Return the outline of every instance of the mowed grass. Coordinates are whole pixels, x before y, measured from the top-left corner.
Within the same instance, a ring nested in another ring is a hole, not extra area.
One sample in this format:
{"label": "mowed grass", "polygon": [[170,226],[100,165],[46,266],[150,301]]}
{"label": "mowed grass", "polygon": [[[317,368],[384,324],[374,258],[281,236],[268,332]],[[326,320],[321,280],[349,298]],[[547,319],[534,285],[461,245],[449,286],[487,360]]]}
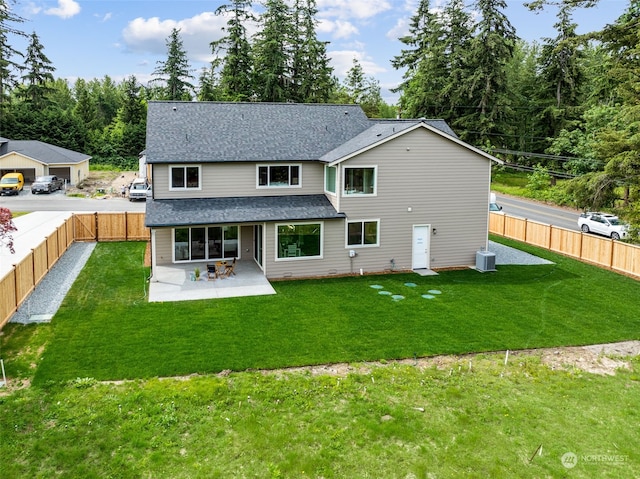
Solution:
{"label": "mowed grass", "polygon": [[[145,378],[217,372],[227,370],[266,369],[315,364],[364,361],[569,345],[578,345],[638,339],[640,332],[640,282],[632,279],[531,247],[504,241],[554,261],[554,265],[528,266],[500,266],[496,273],[482,273],[472,270],[443,271],[437,276],[421,277],[412,273],[310,280],[273,282],[277,295],[196,301],[153,303],[146,302],[148,269],[143,266],[144,243],[99,243],[50,326],[52,335],[37,366],[34,382],[38,385],[84,377],[106,380]],[[405,297],[396,301],[371,286]],[[421,296],[435,290],[441,292],[429,300]],[[14,374],[10,361],[7,366],[9,373]]]}
{"label": "mowed grass", "polygon": [[[149,305],[145,300],[146,270],[142,265],[143,244],[99,244],[51,325],[8,325],[2,330],[0,351],[9,375],[10,392],[0,391],[0,477],[131,478],[143,477],[166,478],[527,478],[554,477],[624,479],[636,476],[640,466],[637,432],[640,414],[640,360],[636,358],[613,376],[602,376],[567,367],[551,369],[537,353],[494,353],[422,361],[370,363],[347,359],[369,355],[376,359],[481,349],[516,349],[519,344],[576,344],[638,338],[637,281],[520,245],[557,262],[554,266],[502,267],[496,274],[454,270],[432,277],[402,275],[275,283],[276,296]],[[349,365],[298,371],[246,371],[163,379],[155,377],[183,373],[337,361],[336,357],[351,361]],[[378,294],[374,283],[406,298],[397,302]],[[431,300],[420,297],[430,290],[442,291]],[[100,381],[96,380],[135,377],[132,381]],[[604,308],[617,314],[597,313]]]}
{"label": "mowed grass", "polygon": [[[394,364],[384,366],[353,365],[349,375],[313,374],[306,372],[283,372],[279,373],[239,372],[224,377],[196,376],[187,379],[139,380],[115,384],[79,379],[47,388],[31,387],[0,398],[0,452],[3,478],[59,477],[72,478],[398,478],[595,478],[625,479],[636,476],[640,463],[637,435],[640,406],[639,362],[613,376],[599,376],[575,370],[549,369],[537,356],[511,355],[506,367],[503,353],[455,359],[441,368]],[[575,454],[577,461],[570,470],[562,461],[564,454]]]}

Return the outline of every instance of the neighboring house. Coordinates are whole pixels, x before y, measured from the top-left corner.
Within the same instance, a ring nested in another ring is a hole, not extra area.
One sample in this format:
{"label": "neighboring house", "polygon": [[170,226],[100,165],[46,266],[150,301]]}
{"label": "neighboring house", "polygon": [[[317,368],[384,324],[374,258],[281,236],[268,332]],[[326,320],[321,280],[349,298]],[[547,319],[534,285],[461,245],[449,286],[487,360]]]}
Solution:
{"label": "neighboring house", "polygon": [[0,174],[11,172],[18,172],[22,173],[27,184],[33,182],[37,176],[54,175],[65,180],[69,185],[75,185],[88,177],[90,156],[85,154],[59,147],[36,140],[12,140],[0,137]]}
{"label": "neighboring house", "polygon": [[236,257],[244,261],[255,261],[269,278],[305,277],[466,266],[475,265],[476,251],[487,248],[491,163],[501,161],[458,139],[443,120],[369,120],[358,105],[189,102],[150,102],[148,107],[146,161],[152,170],[153,198],[146,202],[146,226],[151,228],[152,266]]}

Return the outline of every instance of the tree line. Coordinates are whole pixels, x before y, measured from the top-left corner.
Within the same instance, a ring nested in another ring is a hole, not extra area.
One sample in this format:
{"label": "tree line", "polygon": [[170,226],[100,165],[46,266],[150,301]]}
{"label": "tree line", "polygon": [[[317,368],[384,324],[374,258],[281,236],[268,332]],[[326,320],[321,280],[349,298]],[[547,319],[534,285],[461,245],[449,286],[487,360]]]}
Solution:
{"label": "tree line", "polygon": [[[411,18],[408,33],[400,39],[403,48],[390,64],[403,72],[398,105],[388,105],[381,99],[379,81],[365,75],[357,59],[342,82],[335,76],[327,54],[328,43],[318,39],[316,0],[264,0],[261,14],[254,13],[252,0],[231,0],[214,12],[226,20],[225,35],[210,44],[214,60],[196,75],[191,67],[178,29],[174,29],[166,40],[167,57],[156,65],[151,81],[144,86],[133,76],[117,83],[107,76],[89,81],[78,79],[71,88],[64,80],[54,78],[55,68],[47,58],[36,32],[28,35],[18,29],[22,19],[11,13],[12,0],[0,0],[0,135],[16,139],[37,139],[91,154],[97,163],[126,164],[136,159],[145,143],[146,103],[150,100],[245,101],[359,103],[370,117],[441,118],[449,123],[461,138],[508,161],[537,169],[537,174],[575,176],[562,193],[578,207],[612,207],[621,195],[630,213],[639,191],[640,60],[639,37],[640,0],[631,0],[625,12],[614,23],[597,32],[579,35],[573,18],[576,9],[594,6],[599,0],[534,0],[526,5],[534,12],[552,8],[556,13],[555,36],[531,44],[520,39],[505,13],[506,0],[476,0],[470,5],[460,0],[434,1],[420,0]],[[29,39],[26,53],[12,49],[9,39],[17,34]],[[257,33],[250,35],[246,26],[253,22]]]}

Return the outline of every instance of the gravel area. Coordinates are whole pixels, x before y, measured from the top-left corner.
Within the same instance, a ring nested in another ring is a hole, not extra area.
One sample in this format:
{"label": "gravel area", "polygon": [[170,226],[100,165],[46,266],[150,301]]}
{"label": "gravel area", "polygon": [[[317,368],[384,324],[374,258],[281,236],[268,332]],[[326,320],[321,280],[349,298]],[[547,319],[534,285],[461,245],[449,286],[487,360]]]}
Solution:
{"label": "gravel area", "polygon": [[48,322],[57,311],[69,290],[95,248],[96,242],[73,242],[61,257],[12,316],[10,322],[25,324],[35,322]]}
{"label": "gravel area", "polygon": [[489,240],[488,251],[495,253],[496,257],[496,265],[530,265],[553,264],[553,262],[547,260],[519,250],[511,247],[509,247]]}

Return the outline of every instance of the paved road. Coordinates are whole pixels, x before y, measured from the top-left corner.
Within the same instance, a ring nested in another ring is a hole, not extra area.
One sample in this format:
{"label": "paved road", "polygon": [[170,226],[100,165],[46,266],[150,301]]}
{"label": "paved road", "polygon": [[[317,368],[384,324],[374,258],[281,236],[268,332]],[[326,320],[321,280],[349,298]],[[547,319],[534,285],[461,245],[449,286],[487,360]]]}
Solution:
{"label": "paved road", "polygon": [[127,199],[117,197],[104,199],[82,198],[65,196],[63,192],[59,191],[49,194],[42,194],[32,195],[29,189],[25,188],[18,196],[0,196],[0,205],[8,208],[13,212],[54,211],[93,212],[120,212],[124,211],[131,212],[145,212],[145,202],[131,202]]}
{"label": "paved road", "polygon": [[580,231],[577,222],[580,211],[576,210],[551,206],[535,202],[529,200],[496,194],[496,202],[503,207],[503,211],[509,215],[523,218],[547,224],[561,227],[577,231]]}

